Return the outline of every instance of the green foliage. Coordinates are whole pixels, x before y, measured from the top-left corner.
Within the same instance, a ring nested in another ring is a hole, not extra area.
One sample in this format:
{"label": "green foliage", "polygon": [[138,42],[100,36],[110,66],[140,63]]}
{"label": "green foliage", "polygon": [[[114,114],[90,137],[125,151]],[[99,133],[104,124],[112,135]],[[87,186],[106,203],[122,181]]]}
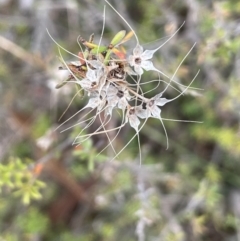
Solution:
{"label": "green foliage", "polygon": [[0,235],[0,240],[3,241],[18,241],[19,239],[18,235],[10,233],[6,233],[8,234],[4,234]]}
{"label": "green foliage", "polygon": [[195,127],[193,130],[194,135],[201,140],[207,140],[216,142],[225,150],[230,152],[236,156],[238,156],[240,153],[240,143],[238,135],[236,131],[232,129],[220,127],[221,128],[211,127],[207,129],[207,132],[202,132],[202,128],[198,127]]}
{"label": "green foliage", "polygon": [[23,158],[30,157],[32,153],[32,148],[30,144],[26,141],[27,142],[23,141],[25,142],[21,142],[16,145],[13,149],[12,154],[13,152],[13,156],[16,153],[18,157],[19,158]]}
{"label": "green foliage", "polygon": [[49,226],[49,221],[47,217],[43,214],[39,212],[40,211],[35,208],[29,208],[28,212],[25,213],[25,214],[18,217],[17,216],[16,223],[17,225],[21,231],[27,234],[34,234],[38,233],[39,234],[43,234],[48,230]]}
{"label": "green foliage", "polygon": [[0,61],[0,77],[3,77],[1,78],[5,77],[5,76],[8,72],[8,68],[4,62],[2,61]]}
{"label": "green foliage", "polygon": [[97,157],[97,152],[95,148],[92,146],[92,142],[91,139],[87,139],[89,140],[84,141],[79,147],[74,150],[73,155],[77,156],[77,157],[81,158],[81,161],[87,161],[87,167],[88,171],[92,172],[94,170],[96,162],[100,162],[105,160],[106,159],[105,156],[101,155],[98,155]]}
{"label": "green foliage", "polygon": [[4,192],[5,187],[6,188],[12,192],[13,192],[14,196],[19,197],[21,198],[23,203],[27,205],[28,204],[29,204],[31,200],[38,200],[42,198],[40,191],[45,185],[42,181],[38,180],[34,175],[29,169],[28,164],[24,162],[18,158],[10,158],[7,164],[0,164],[0,174],[1,178],[0,183],[0,192]]}
{"label": "green foliage", "polygon": [[63,241],[92,241],[96,240],[94,239],[94,235],[90,233],[87,234],[83,233],[79,235],[73,234],[70,232],[69,232],[66,231],[62,233],[58,240]]}
{"label": "green foliage", "polygon": [[45,115],[41,115],[36,121],[33,125],[32,128],[32,132],[34,136],[35,139],[36,137],[36,140],[39,136],[40,137],[49,129],[50,125],[50,121],[49,117]]}
{"label": "green foliage", "polygon": [[164,240],[169,241],[179,241],[183,239],[184,235],[182,232],[178,232],[177,234],[172,232],[170,232],[166,237],[166,239]]}

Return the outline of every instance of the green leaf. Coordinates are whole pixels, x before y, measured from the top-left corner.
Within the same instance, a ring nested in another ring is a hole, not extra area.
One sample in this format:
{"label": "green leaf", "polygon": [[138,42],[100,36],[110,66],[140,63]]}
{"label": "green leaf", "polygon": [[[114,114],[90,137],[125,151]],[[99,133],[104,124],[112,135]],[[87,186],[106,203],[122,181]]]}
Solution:
{"label": "green leaf", "polygon": [[27,192],[23,194],[22,200],[23,204],[28,205],[30,202],[30,194],[31,193]]}
{"label": "green leaf", "polygon": [[126,31],[124,30],[119,31],[116,35],[115,35],[110,44],[114,46],[121,42],[124,38],[126,34]]}
{"label": "green leaf", "polygon": [[105,46],[98,46],[94,48],[91,50],[92,55],[93,54],[102,53],[107,50],[107,47]]}

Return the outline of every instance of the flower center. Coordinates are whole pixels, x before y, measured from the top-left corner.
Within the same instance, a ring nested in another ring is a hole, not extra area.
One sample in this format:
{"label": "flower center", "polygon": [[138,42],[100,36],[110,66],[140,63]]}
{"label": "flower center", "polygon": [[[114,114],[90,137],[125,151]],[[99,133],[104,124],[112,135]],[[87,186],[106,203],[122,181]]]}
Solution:
{"label": "flower center", "polygon": [[117,95],[120,99],[121,98],[124,96],[124,92],[120,90],[119,89]]}
{"label": "flower center", "polygon": [[95,81],[91,83],[91,87],[95,87],[97,85],[97,81],[96,83]]}
{"label": "flower center", "polygon": [[135,109],[133,108],[132,107],[129,111],[129,115],[131,115],[135,114]]}
{"label": "flower center", "polygon": [[150,100],[148,104],[149,107],[152,107],[153,106],[155,101],[154,100]]}
{"label": "flower center", "polygon": [[144,102],[142,105],[142,109],[145,110],[146,110],[147,107],[145,106],[148,105]]}
{"label": "flower center", "polygon": [[135,63],[137,64],[141,64],[141,58],[137,57],[136,59],[135,57]]}

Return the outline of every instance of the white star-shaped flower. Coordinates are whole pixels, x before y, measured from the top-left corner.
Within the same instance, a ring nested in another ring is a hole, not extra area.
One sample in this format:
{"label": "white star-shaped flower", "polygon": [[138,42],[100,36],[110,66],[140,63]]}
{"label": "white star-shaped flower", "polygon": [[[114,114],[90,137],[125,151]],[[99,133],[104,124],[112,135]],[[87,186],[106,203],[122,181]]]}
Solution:
{"label": "white star-shaped flower", "polygon": [[133,55],[131,55],[130,54],[128,63],[129,61],[130,66],[134,67],[135,72],[139,75],[142,75],[143,73],[143,69],[147,71],[150,70],[155,70],[155,68],[150,60],[152,57],[155,51],[153,50],[145,50],[143,53],[143,47],[138,44],[133,50]]}
{"label": "white star-shaped flower", "polygon": [[98,111],[102,110],[104,107],[106,103],[106,99],[98,94],[97,92],[92,92],[91,94],[90,92],[88,104],[83,108],[90,108],[95,109],[96,107]]}
{"label": "white star-shaped flower", "polygon": [[99,91],[100,92],[106,81],[106,76],[105,70],[100,62],[95,60],[93,61],[89,61],[90,63],[95,69],[91,69],[89,66],[85,78],[77,82],[83,89],[89,92],[95,91]]}
{"label": "white star-shaped flower", "polygon": [[169,38],[162,44],[155,49],[151,50],[147,50],[143,51],[143,47],[138,42],[136,46],[133,50],[133,55],[130,55],[128,61],[129,65],[133,67],[136,73],[141,76],[143,73],[143,69],[147,71],[151,70],[156,71],[162,74],[168,78],[170,78],[168,76],[161,71],[155,68],[151,60],[155,52],[157,51],[169,41],[174,37],[184,24],[185,22],[173,33],[173,35]]}
{"label": "white star-shaped flower", "polygon": [[131,107],[127,112],[126,118],[126,122],[130,121],[129,122],[130,126],[135,129],[138,134],[138,128],[140,124],[140,122],[136,114],[135,108],[133,107]]}
{"label": "white star-shaped flower", "polygon": [[125,111],[128,104],[128,102],[131,98],[131,97],[127,89],[128,88],[126,88],[119,86],[115,86],[111,85],[107,88],[106,92],[108,104],[110,107],[111,105],[113,109],[116,106],[123,111]]}
{"label": "white star-shaped flower", "polygon": [[92,92],[90,91],[95,91],[97,89],[99,82],[101,76],[99,71],[98,70],[94,70],[90,68],[88,68],[88,70],[86,74],[86,77],[83,79],[77,82],[84,90],[88,91]]}

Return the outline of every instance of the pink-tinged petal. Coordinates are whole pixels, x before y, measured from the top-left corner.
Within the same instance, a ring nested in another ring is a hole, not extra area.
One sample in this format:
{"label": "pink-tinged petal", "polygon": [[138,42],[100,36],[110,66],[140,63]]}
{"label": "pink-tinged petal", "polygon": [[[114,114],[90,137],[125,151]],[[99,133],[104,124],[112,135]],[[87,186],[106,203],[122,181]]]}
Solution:
{"label": "pink-tinged petal", "polygon": [[133,50],[133,53],[134,57],[140,57],[143,52],[143,47],[138,44]]}
{"label": "pink-tinged petal", "polygon": [[159,98],[155,100],[156,105],[161,106],[163,106],[170,101],[171,100],[169,100],[165,98]]}
{"label": "pink-tinged petal", "polygon": [[145,50],[142,54],[141,56],[142,60],[148,60],[152,58],[154,53],[158,50]]}
{"label": "pink-tinged petal", "polygon": [[152,117],[159,118],[160,116],[161,111],[156,105],[152,105],[154,106],[151,106],[150,110],[152,115]]}
{"label": "pink-tinged petal", "polygon": [[129,122],[130,126],[136,130],[137,133],[138,131],[138,127],[140,123],[140,122],[136,115],[132,114],[134,115],[129,115]]}
{"label": "pink-tinged petal", "polygon": [[155,67],[154,67],[152,62],[147,60],[144,60],[143,62],[142,60],[141,67],[147,71],[151,70],[155,70]]}
{"label": "pink-tinged petal", "polygon": [[143,69],[140,67],[142,66],[136,65],[134,67],[135,72],[139,75],[142,75],[143,73]]}

